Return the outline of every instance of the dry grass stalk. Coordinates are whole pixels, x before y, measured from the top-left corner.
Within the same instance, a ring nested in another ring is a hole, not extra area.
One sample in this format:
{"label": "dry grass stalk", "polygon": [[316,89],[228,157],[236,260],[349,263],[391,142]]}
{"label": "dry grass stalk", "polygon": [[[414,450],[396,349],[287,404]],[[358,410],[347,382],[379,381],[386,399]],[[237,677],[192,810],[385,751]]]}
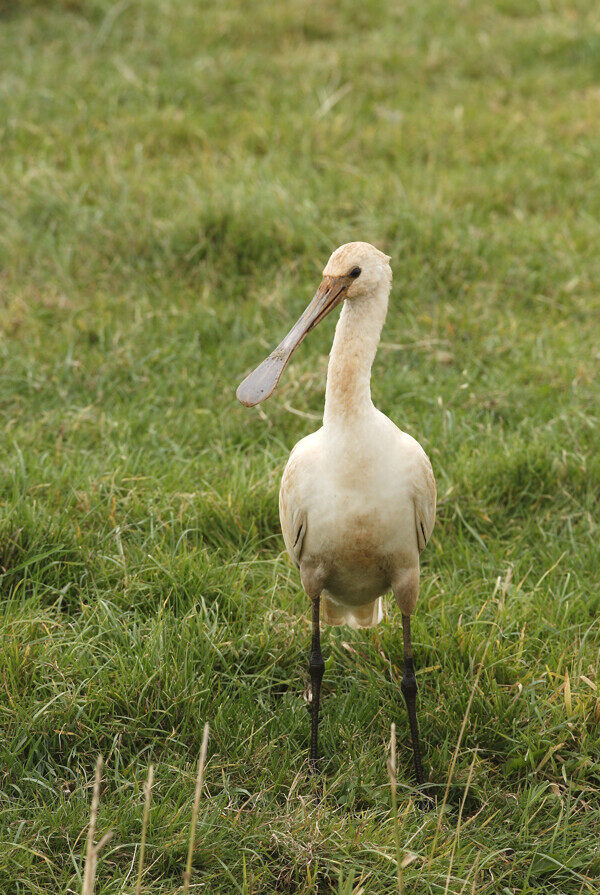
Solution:
{"label": "dry grass stalk", "polygon": [[191,871],[196,829],[198,810],[203,782],[204,768],[206,759],[209,730],[209,725],[207,721],[204,727],[203,737],[200,756],[198,762],[196,785],[192,816],[190,828],[190,834],[186,869],[184,873],[184,883],[183,892],[187,895],[191,879]]}
{"label": "dry grass stalk", "polygon": [[394,826],[395,849],[396,853],[397,871],[397,885],[398,895],[402,895],[403,888],[402,871],[402,863],[400,845],[397,803],[397,786],[396,763],[396,730],[395,723],[391,723],[391,732],[390,755],[387,765],[390,782],[392,806],[392,814]]}
{"label": "dry grass stalk", "polygon": [[565,669],[564,690],[564,700],[568,716],[572,714],[572,701],[570,679],[568,669]]}
{"label": "dry grass stalk", "polygon": [[475,891],[476,889],[478,872],[480,856],[479,852],[476,857],[475,865],[474,869],[473,880],[471,891],[471,895],[475,895]]}
{"label": "dry grass stalk", "polygon": [[448,895],[451,874],[456,847],[460,833],[462,816],[466,799],[470,786],[473,774],[475,761],[477,756],[477,748],[476,748],[472,760],[463,797],[461,801],[456,831],[453,841],[449,865],[445,888],[444,895]]}
{"label": "dry grass stalk", "polygon": [[431,866],[441,826],[444,809],[447,802],[450,787],[458,755],[474,697],[480,678],[489,646],[491,642],[491,635],[486,644],[473,685],[465,712],[463,718],[456,745],[451,762],[444,795],[442,803],[440,807],[433,841],[429,858],[429,866]]}
{"label": "dry grass stalk", "polygon": [[[474,877],[471,891],[471,895],[474,895],[475,887],[477,881],[477,877],[479,862],[479,853],[477,853],[475,863],[473,867]],[[458,895],[462,895],[465,890],[468,883],[471,875],[471,871],[469,871],[465,880],[458,894]]]}
{"label": "dry grass stalk", "polygon": [[96,763],[95,776],[87,840],[86,857],[82,888],[82,895],[93,895],[98,854],[101,849],[112,837],[112,832],[106,833],[97,844],[94,843],[99,803],[100,787],[103,760],[100,754]]}
{"label": "dry grass stalk", "polygon": [[142,879],[145,853],[146,837],[148,822],[151,797],[151,791],[153,783],[154,767],[150,763],[145,789],[145,801],[142,828],[139,858],[138,867],[138,874],[135,895],[141,895],[142,887]]}

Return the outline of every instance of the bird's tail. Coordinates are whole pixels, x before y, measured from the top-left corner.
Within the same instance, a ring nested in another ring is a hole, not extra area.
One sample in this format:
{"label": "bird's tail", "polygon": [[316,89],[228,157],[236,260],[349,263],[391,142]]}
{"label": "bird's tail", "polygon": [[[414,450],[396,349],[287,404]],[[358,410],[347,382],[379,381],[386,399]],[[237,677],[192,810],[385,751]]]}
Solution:
{"label": "bird's tail", "polygon": [[383,600],[381,596],[372,602],[362,606],[348,606],[338,602],[325,591],[322,596],[322,613],[323,621],[327,624],[335,626],[347,625],[354,629],[371,627],[376,626],[383,618]]}

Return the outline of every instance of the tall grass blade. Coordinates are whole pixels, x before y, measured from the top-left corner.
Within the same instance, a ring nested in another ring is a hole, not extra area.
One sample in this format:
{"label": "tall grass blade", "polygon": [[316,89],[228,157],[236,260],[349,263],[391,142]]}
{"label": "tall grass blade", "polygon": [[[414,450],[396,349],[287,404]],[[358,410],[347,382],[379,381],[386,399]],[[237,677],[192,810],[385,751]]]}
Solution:
{"label": "tall grass blade", "polygon": [[88,829],[85,866],[82,887],[82,895],[93,895],[98,854],[101,849],[112,837],[112,832],[107,832],[96,845],[95,842],[95,835],[99,803],[100,787],[103,762],[102,756],[98,755],[96,763],[95,776],[91,807],[89,828]]}
{"label": "tall grass blade", "polygon": [[475,761],[477,756],[477,749],[476,747],[469,771],[464,793],[461,801],[456,829],[453,841],[445,888],[444,895],[448,895],[450,881],[456,847],[459,838],[463,811],[473,774]]}
{"label": "tall grass blade", "polygon": [[184,885],[183,890],[185,895],[189,892],[189,887],[191,880],[191,872],[196,830],[198,810],[203,782],[204,768],[206,759],[209,731],[209,725],[206,721],[204,728],[203,737],[198,765],[195,793],[191,823],[186,869],[184,875]]}
{"label": "tall grass blade", "polygon": [[145,789],[145,801],[142,828],[139,858],[138,865],[138,874],[135,895],[141,895],[142,887],[142,878],[145,854],[146,838],[151,798],[151,792],[153,783],[154,771],[154,767],[150,763]]}
{"label": "tall grass blade", "polygon": [[450,787],[458,755],[474,697],[484,665],[488,649],[491,642],[491,634],[485,646],[485,647],[473,685],[465,711],[455,749],[452,758],[449,770],[446,786],[442,803],[440,807],[433,841],[428,864],[431,866],[441,826],[444,809],[447,802]]}
{"label": "tall grass blade", "polygon": [[398,895],[402,895],[403,890],[402,869],[402,861],[400,845],[400,834],[398,820],[397,795],[396,754],[396,728],[395,723],[391,723],[390,754],[387,765],[390,783],[392,807],[392,815],[394,827],[395,850],[396,854],[397,872],[397,889]]}

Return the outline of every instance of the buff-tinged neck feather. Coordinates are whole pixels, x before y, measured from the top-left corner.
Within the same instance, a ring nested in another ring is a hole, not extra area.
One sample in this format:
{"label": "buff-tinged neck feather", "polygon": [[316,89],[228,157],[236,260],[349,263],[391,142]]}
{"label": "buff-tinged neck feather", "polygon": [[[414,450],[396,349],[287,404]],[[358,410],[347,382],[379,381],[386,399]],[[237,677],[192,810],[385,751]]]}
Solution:
{"label": "buff-tinged neck feather", "polygon": [[339,422],[350,423],[358,420],[373,407],[370,388],[371,369],[375,357],[387,311],[391,281],[381,283],[375,293],[345,301],[336,328],[328,368],[324,416],[324,426]]}

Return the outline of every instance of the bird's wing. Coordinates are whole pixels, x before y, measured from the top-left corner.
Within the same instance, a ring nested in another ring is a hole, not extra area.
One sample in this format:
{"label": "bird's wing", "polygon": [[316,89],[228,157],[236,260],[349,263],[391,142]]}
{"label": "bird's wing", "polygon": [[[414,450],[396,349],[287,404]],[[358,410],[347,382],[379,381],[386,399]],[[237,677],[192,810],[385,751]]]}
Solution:
{"label": "bird's wing", "polygon": [[300,441],[293,449],[283,473],[279,496],[279,507],[281,527],[287,551],[294,563],[299,567],[308,521],[306,494],[310,492],[312,471],[318,450],[317,432]]}
{"label": "bird's wing", "polygon": [[432,533],[435,521],[437,492],[432,467],[427,455],[423,451],[422,473],[419,477],[415,491],[414,503],[415,507],[415,519],[419,552],[422,552],[429,541]]}
{"label": "bird's wing", "polygon": [[280,494],[280,514],[282,531],[287,551],[294,564],[299,568],[302,550],[306,533],[307,523],[306,513],[296,507],[289,512],[281,509],[281,492]]}

